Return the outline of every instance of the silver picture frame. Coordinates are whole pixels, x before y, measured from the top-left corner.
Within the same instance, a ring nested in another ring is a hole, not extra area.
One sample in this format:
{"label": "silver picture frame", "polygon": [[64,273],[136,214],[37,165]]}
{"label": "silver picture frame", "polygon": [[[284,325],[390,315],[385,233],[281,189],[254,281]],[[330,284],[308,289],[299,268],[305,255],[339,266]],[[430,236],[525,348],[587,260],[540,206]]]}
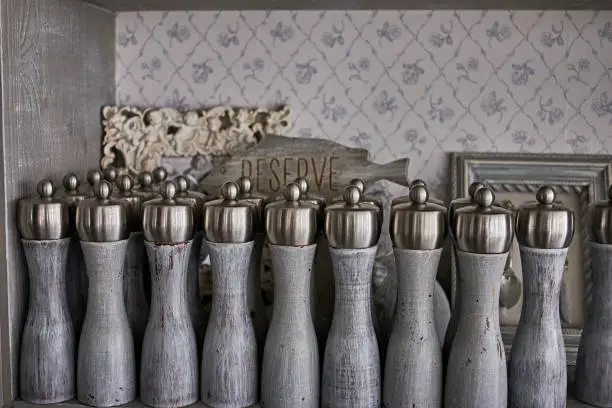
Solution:
{"label": "silver picture frame", "polygon": [[[484,153],[451,153],[451,199],[467,196],[468,185],[475,181],[481,181],[491,188],[498,198],[506,201],[510,196],[513,205],[517,206],[526,201],[535,199],[535,194],[541,185],[551,185],[556,189],[560,202],[568,201],[575,211],[576,219],[576,229],[573,242],[568,253],[568,264],[572,266],[571,280],[578,284],[568,285],[570,291],[581,286],[582,293],[574,296],[577,300],[572,303],[570,297],[559,308],[566,307],[569,315],[582,314],[582,319],[591,299],[591,268],[587,242],[589,238],[588,229],[588,208],[593,203],[607,198],[607,191],[612,179],[612,156],[606,155]],[[582,330],[580,322],[563,327],[563,331],[568,365],[575,365],[576,358]],[[501,330],[506,352],[510,352],[516,324],[501,323]],[[451,296],[454,303],[456,287],[454,258],[452,263]]]}

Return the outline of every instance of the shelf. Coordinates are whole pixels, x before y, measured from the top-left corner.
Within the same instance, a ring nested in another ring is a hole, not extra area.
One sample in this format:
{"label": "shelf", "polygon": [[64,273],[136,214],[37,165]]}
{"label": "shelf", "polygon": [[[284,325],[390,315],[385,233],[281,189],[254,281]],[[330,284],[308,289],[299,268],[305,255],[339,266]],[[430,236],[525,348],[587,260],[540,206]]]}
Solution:
{"label": "shelf", "polygon": [[311,10],[330,9],[343,10],[374,9],[378,10],[391,9],[403,10],[418,9],[432,10],[437,9],[503,9],[526,10],[542,10],[546,9],[567,10],[577,9],[590,10],[612,10],[612,0],[538,0],[534,1],[524,0],[508,0],[502,1],[480,0],[385,0],[384,2],[375,0],[306,0],[296,1],[274,0],[211,0],[205,1],[195,0],[86,0],[86,2],[114,12],[132,11],[185,10],[259,10],[280,9]]}

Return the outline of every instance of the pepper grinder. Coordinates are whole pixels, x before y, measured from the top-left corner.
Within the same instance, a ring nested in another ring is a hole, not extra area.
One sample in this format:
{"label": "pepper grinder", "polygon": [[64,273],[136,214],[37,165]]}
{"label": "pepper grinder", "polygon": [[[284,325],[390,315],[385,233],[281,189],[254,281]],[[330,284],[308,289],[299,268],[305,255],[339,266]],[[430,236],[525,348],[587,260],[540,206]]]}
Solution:
{"label": "pepper grinder", "polygon": [[263,358],[261,397],[262,405],[266,408],[319,408],[320,376],[318,344],[310,307],[311,301],[310,292],[312,269],[316,247],[318,206],[300,200],[300,187],[295,183],[290,183],[284,190],[285,200],[269,204],[265,209],[266,230],[275,283],[275,297],[271,322],[267,334]]}
{"label": "pepper grinder", "polygon": [[203,346],[201,386],[201,401],[213,408],[236,407],[247,407],[258,402],[258,360],[257,341],[247,302],[247,282],[254,244],[255,226],[255,212],[252,204],[237,200],[240,189],[236,183],[228,182],[221,187],[221,199],[209,201],[205,204],[204,219],[205,243],[209,249],[212,274],[212,306]]}
{"label": "pepper grinder", "polygon": [[177,176],[174,181],[177,187],[177,200],[188,203],[192,208],[194,216],[194,221],[195,229],[187,274],[186,295],[187,303],[191,320],[195,331],[198,350],[198,357],[201,357],[201,350],[203,343],[206,321],[206,317],[203,310],[200,294],[199,276],[200,260],[202,259],[203,245],[203,237],[204,235],[202,217],[204,208],[203,207],[207,199],[206,195],[195,191],[189,190],[189,184],[187,180],[184,176]]}
{"label": "pepper grinder", "polygon": [[192,207],[187,203],[175,199],[177,191],[175,184],[167,180],[161,187],[162,198],[148,201],[143,210],[143,226],[146,249],[150,265],[152,288],[150,312],[143,339],[140,378],[140,395],[144,404],[154,407],[180,407],[192,404],[198,400],[198,369],[196,337],[189,313],[186,297],[187,271],[192,243],[194,220]]}
{"label": "pepper grinder", "polygon": [[489,188],[479,188],[474,195],[474,205],[457,209],[451,222],[459,265],[461,284],[461,313],[454,340],[451,347],[446,376],[444,406],[456,408],[506,408],[508,390],[506,361],[499,323],[499,300],[500,282],[510,247],[513,241],[513,217],[511,212],[493,205],[494,195]]}
{"label": "pepper grinder", "polygon": [[[451,348],[456,332],[461,312],[461,302],[460,298],[462,293],[461,284],[460,266],[457,254],[457,247],[451,244],[452,250],[452,260],[454,261],[455,279],[455,289],[453,302],[451,310],[451,315],[447,327],[442,348],[443,358],[443,367],[446,369]],[[480,182],[472,182],[468,188],[468,197],[462,197],[451,201],[448,206],[447,221],[449,224],[449,230],[452,236],[452,227],[456,211],[462,208],[474,205],[474,198],[475,192],[486,185]]]}
{"label": "pepper grinder", "polygon": [[96,169],[92,169],[87,172],[86,178],[88,183],[88,197],[95,197],[95,186],[103,179],[101,171]]}
{"label": "pepper grinder", "polygon": [[268,201],[267,196],[261,195],[251,190],[253,186],[251,179],[247,177],[241,177],[236,181],[239,189],[238,201],[252,205],[254,210],[254,226],[255,230],[254,245],[249,266],[249,271],[247,281],[247,301],[256,336],[259,356],[259,361],[261,361],[268,325],[263,298],[261,291],[261,266],[263,246],[265,239],[265,228],[263,219],[264,209]]}
{"label": "pepper grinder", "polygon": [[154,168],[151,174],[152,174],[153,181],[152,188],[156,191],[161,191],[163,183],[166,181],[168,174],[166,169],[162,166],[159,166]]}
{"label": "pepper grinder", "polygon": [[54,188],[50,179],[37,183],[38,196],[21,199],[18,208],[18,224],[29,272],[30,292],[27,316],[21,339],[20,372],[20,397],[27,402],[37,404],[52,404],[69,400],[75,397],[75,339],[68,305],[66,289],[66,272],[70,243],[72,235],[69,208],[66,203],[53,198]]}
{"label": "pepper grinder", "polygon": [[79,345],[77,371],[77,389],[79,401],[85,404],[98,407],[105,407],[121,405],[134,400],[136,391],[136,377],[133,339],[123,297],[123,267],[128,241],[127,219],[128,210],[125,204],[110,198],[112,188],[110,182],[102,181],[95,186],[96,198],[83,200],[78,203],[76,213],[76,226],[80,239],[89,279],[89,291],[87,308]]}
{"label": "pepper grinder", "polygon": [[103,179],[107,181],[113,185],[115,184],[119,175],[119,174],[116,168],[112,166],[107,166],[103,171]]}
{"label": "pepper grinder", "polygon": [[69,308],[75,334],[75,339],[79,339],[84,317],[87,299],[87,280],[85,264],[81,248],[75,226],[75,216],[77,203],[82,200],[88,198],[88,194],[79,189],[79,180],[77,175],[73,173],[69,173],[64,176],[63,181],[64,191],[58,197],[59,200],[66,203],[69,207],[71,230],[74,234],[70,244],[66,277],[66,281],[68,301]]}
{"label": "pepper grinder", "polygon": [[[536,196],[537,202],[527,203],[519,207],[516,217],[516,234],[520,252],[523,275],[523,303],[520,318],[514,338],[510,356],[508,376],[509,390],[509,405],[514,408],[565,408],[567,388],[567,364],[559,308],[560,291],[566,257],[573,237],[575,225],[574,213],[563,205],[555,203],[555,190],[549,186],[539,188]],[[590,370],[589,375],[595,374]]]}
{"label": "pepper grinder", "polygon": [[158,189],[154,188],[153,183],[153,177],[151,172],[146,171],[138,174],[138,186],[135,190],[141,193],[147,194],[151,199],[160,197]]}
{"label": "pepper grinder", "polygon": [[379,408],[381,401],[381,367],[379,350],[373,324],[371,310],[372,305],[371,292],[373,266],[380,234],[379,210],[376,206],[360,203],[361,193],[357,187],[349,185],[344,192],[345,202],[344,206],[328,206],[325,219],[325,234],[329,243],[335,283],[335,299],[334,312],[325,350],[322,377],[321,399],[323,407],[350,408]]}
{"label": "pepper grinder", "polygon": [[577,356],[574,395],[577,399],[586,403],[600,407],[612,407],[612,389],[609,385],[612,381],[612,213],[612,185],[608,190],[608,201],[601,202],[592,207],[590,213],[590,223],[591,236],[590,249],[592,268],[592,279],[591,300],[582,334]]}
{"label": "pepper grinder", "polygon": [[434,296],[437,271],[447,233],[446,208],[429,201],[429,195],[425,186],[419,184],[410,190],[410,200],[401,202],[392,206],[390,228],[398,274],[398,295],[396,312],[387,350],[383,390],[383,405],[388,408],[417,407],[441,407],[443,399],[443,376],[441,344],[436,329],[434,307]]}
{"label": "pepper grinder", "polygon": [[142,229],[142,204],[147,195],[133,191],[133,179],[128,175],[122,175],[117,180],[118,192],[112,196],[118,201],[124,202],[128,208],[128,229],[129,235],[124,266],[124,272],[123,289],[125,306],[133,336],[136,367],[140,367],[140,359],[142,342],[149,312],[149,305],[144,286],[144,274],[146,270],[147,257],[144,242],[144,235]]}

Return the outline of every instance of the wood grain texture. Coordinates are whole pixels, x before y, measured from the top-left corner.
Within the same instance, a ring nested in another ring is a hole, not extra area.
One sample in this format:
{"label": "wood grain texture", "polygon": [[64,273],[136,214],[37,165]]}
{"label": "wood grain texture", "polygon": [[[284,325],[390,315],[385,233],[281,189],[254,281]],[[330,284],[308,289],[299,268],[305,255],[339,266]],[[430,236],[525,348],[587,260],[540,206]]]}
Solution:
{"label": "wood grain texture", "polygon": [[75,340],[66,293],[66,268],[71,238],[44,241],[22,240],[29,270],[30,284],[30,297],[27,317],[22,336],[20,366],[20,396],[26,401],[39,404],[48,404],[66,401],[74,398],[76,394],[75,369]]}
{"label": "wood grain texture", "polygon": [[150,265],[152,290],[150,311],[143,341],[140,377],[140,398],[147,405],[159,408],[188,406],[198,400],[198,359],[195,333],[190,318],[185,291],[192,240],[181,244],[163,245],[145,241],[145,245]]}
{"label": "wood grain texture", "polygon": [[203,342],[206,324],[206,317],[203,309],[200,295],[199,272],[200,262],[203,245],[203,231],[197,231],[194,235],[191,248],[186,280],[186,300],[190,318],[193,326],[196,338],[196,343],[198,351],[198,361],[200,361]]}
{"label": "wood grain texture", "polygon": [[115,97],[114,70],[115,59],[114,44],[114,15],[76,0],[0,0],[0,13],[3,22],[0,26],[2,109],[0,161],[0,219],[3,232],[0,236],[0,281],[0,320],[7,324],[0,333],[0,358],[2,362],[1,397],[4,404],[17,398],[19,346],[27,301],[27,271],[16,223],[17,200],[25,195],[35,193],[37,181],[46,176],[58,181],[67,172],[72,171],[84,177],[86,169],[99,161],[101,133],[99,113],[101,106],[113,102]]}
{"label": "wood grain texture", "polygon": [[395,248],[394,251],[398,274],[398,294],[397,305],[393,328],[389,340],[384,371],[383,402],[385,408],[419,407],[426,408],[441,408],[443,397],[443,378],[441,345],[436,328],[434,309],[434,296],[436,285],[436,274],[442,250],[411,250]]}
{"label": "wood grain texture", "polygon": [[117,406],[132,401],[136,393],[136,371],[133,339],[123,297],[123,269],[128,240],[113,242],[81,242],[89,280],[89,289],[87,309],[79,344],[77,370],[77,398],[84,404],[99,407]]}
{"label": "wood grain texture", "polygon": [[265,344],[262,369],[261,404],[264,408],[319,408],[320,394],[320,364],[317,340],[310,309],[310,290],[313,262],[317,245],[298,247],[280,246],[270,244],[269,248],[275,285],[275,295],[272,317]]}
{"label": "wood grain texture", "polygon": [[205,241],[209,250],[212,273],[212,307],[204,342],[201,371],[201,401],[213,408],[225,408],[246,407],[257,403],[259,378],[257,343],[254,329],[247,303],[247,278],[254,242],[240,243],[216,243]]}
{"label": "wood grain texture", "polygon": [[247,279],[247,287],[246,291],[247,297],[247,304],[249,308],[249,312],[253,325],[257,342],[259,361],[261,363],[263,355],[263,350],[266,338],[266,334],[268,329],[268,321],[265,310],[265,306],[261,290],[261,274],[262,254],[265,237],[265,233],[259,233],[255,235],[253,251],[252,250]]}
{"label": "wood grain texture", "polygon": [[141,232],[132,232],[129,237],[124,264],[124,273],[123,288],[125,308],[131,328],[134,345],[135,360],[138,374],[138,367],[140,367],[140,360],[143,337],[149,314],[149,304],[145,292],[143,274],[145,270],[145,266],[148,261],[144,243],[144,234]]}
{"label": "wood grain texture", "polygon": [[576,378],[574,393],[577,399],[599,407],[612,407],[612,359],[612,245],[604,245],[592,242],[590,244],[593,286],[592,299],[583,331],[576,362]]}
{"label": "wood grain texture", "polygon": [[521,315],[513,341],[508,370],[509,406],[513,408],[564,408],[566,404],[567,373],[565,351],[559,308],[559,298],[564,266],[568,249],[542,249],[520,246],[521,263],[523,274],[523,302]]}
{"label": "wood grain texture", "polygon": [[456,408],[506,408],[508,391],[506,359],[499,324],[499,295],[501,278],[508,253],[496,254],[479,254],[457,251],[461,276],[461,315],[449,356],[444,394],[444,406]]}
{"label": "wood grain texture", "polygon": [[335,278],[335,297],[334,314],[325,349],[322,377],[321,396],[321,408],[379,408],[381,403],[381,365],[379,351],[371,315],[371,282],[373,266],[377,248],[371,247],[363,249],[343,249],[329,248]]}
{"label": "wood grain texture", "polygon": [[288,2],[280,0],[269,0],[262,2],[246,0],[212,1],[204,2],[196,0],[85,0],[91,3],[115,11],[156,10],[211,10],[215,9],[238,10],[261,9],[362,9],[489,9],[563,9],[596,9],[607,10],[612,8],[612,4],[607,0],[565,0],[561,1],[549,0],[540,0],[530,2],[526,0],[497,2],[482,0],[443,0],[429,1],[411,0],[407,1],[395,0],[388,0],[382,3],[369,0],[352,1],[344,0],[336,0],[332,2],[320,0],[311,0],[304,2]]}

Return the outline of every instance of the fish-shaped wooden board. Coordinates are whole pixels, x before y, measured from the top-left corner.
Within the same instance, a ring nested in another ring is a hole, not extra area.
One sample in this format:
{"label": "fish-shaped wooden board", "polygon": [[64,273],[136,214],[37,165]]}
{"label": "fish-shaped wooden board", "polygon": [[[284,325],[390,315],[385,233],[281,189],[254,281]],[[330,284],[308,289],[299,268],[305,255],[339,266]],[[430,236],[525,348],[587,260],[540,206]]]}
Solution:
{"label": "fish-shaped wooden board", "polygon": [[409,159],[405,158],[381,165],[373,163],[369,160],[369,152],[365,149],[348,147],[325,139],[307,138],[294,138],[282,136],[268,135],[263,140],[240,155],[233,156],[224,161],[198,180],[202,190],[209,193],[216,194],[223,182],[234,181],[242,176],[249,176],[254,184],[254,189],[261,193],[276,196],[281,192],[285,185],[298,177],[305,177],[309,182],[311,191],[327,197],[340,194],[344,187],[354,178],[360,178],[369,183],[384,179],[408,187],[408,175]]}

